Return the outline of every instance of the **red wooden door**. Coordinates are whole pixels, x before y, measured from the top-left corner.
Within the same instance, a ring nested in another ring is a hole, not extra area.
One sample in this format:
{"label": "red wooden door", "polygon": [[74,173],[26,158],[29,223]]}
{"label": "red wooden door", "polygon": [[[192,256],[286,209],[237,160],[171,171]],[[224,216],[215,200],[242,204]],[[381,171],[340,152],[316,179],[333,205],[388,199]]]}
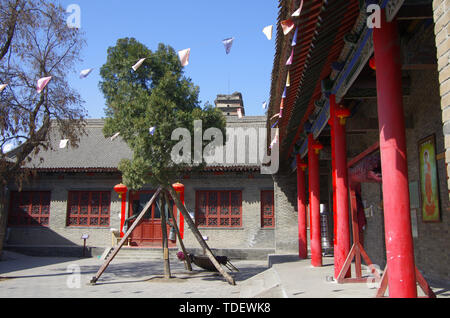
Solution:
{"label": "red wooden door", "polygon": [[[162,247],[161,211],[155,202],[144,216],[141,222],[131,234],[131,246],[144,247]],[[155,191],[141,191],[137,192],[130,193],[130,201],[129,216],[138,215],[152,197]],[[170,232],[170,226],[167,224],[167,236]],[[169,242],[169,246],[175,246],[175,243]],[[133,220],[129,222],[130,228]],[[172,222],[172,218],[168,221]]]}

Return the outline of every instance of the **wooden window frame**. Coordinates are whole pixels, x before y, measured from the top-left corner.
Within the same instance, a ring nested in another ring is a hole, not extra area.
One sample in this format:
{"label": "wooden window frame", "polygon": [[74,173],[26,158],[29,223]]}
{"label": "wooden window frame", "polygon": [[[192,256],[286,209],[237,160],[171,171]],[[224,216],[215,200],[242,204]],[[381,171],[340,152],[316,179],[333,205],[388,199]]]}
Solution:
{"label": "wooden window frame", "polygon": [[[197,227],[206,228],[243,228],[242,219],[242,190],[197,190],[196,196],[195,223]],[[202,195],[206,195],[206,200],[204,208],[205,212],[201,212],[200,199]],[[215,195],[217,199],[215,207],[210,206],[211,195]],[[233,205],[232,198],[232,194],[237,195],[237,205]],[[222,199],[225,203],[228,200],[228,204],[222,206]],[[226,194],[228,195],[228,199],[224,199]]]}
{"label": "wooden window frame", "polygon": [[[261,190],[261,198],[260,202],[261,208],[261,228],[275,228],[275,219],[274,198],[274,190]],[[270,193],[272,198],[271,203],[271,214],[267,215],[264,210],[265,206],[264,207],[265,201],[265,194]],[[271,225],[266,225],[266,220],[271,220]]]}
{"label": "wooden window frame", "polygon": [[[51,191],[11,191],[10,196],[10,202],[8,220],[8,227],[49,227],[51,196]],[[23,202],[24,196],[28,196],[28,202]],[[38,202],[34,201],[38,197]]]}
{"label": "wooden window frame", "polygon": [[[111,198],[111,191],[91,191],[68,191],[68,198],[66,227],[97,227],[106,228],[110,226]],[[83,206],[82,203],[83,195],[88,195],[88,201],[87,206]],[[93,196],[98,194],[98,205],[93,205]],[[82,211],[82,208],[87,208],[87,211]],[[76,213],[74,213],[74,209],[76,206]],[[98,210],[94,209],[98,207]],[[102,200],[106,199],[106,201]],[[75,205],[75,201],[77,201]]]}

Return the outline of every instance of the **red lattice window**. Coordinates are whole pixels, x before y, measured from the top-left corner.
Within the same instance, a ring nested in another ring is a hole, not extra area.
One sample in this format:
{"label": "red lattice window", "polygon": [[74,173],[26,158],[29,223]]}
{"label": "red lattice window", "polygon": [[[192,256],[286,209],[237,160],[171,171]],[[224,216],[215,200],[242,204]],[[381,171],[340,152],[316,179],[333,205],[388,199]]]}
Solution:
{"label": "red lattice window", "polygon": [[13,191],[11,194],[10,207],[8,221],[8,226],[49,226],[50,204],[51,191],[29,191],[19,192]]}
{"label": "red lattice window", "polygon": [[272,190],[270,191],[261,191],[261,227],[266,228],[271,228],[275,227],[275,222],[274,215],[275,217],[274,208],[274,191]]}
{"label": "red lattice window", "polygon": [[96,227],[108,227],[110,223],[110,210],[111,196],[109,191],[70,191],[69,194],[68,209],[67,222],[67,226]]}
{"label": "red lattice window", "polygon": [[195,215],[196,225],[200,227],[242,227],[242,191],[228,191],[196,191],[196,211]]}

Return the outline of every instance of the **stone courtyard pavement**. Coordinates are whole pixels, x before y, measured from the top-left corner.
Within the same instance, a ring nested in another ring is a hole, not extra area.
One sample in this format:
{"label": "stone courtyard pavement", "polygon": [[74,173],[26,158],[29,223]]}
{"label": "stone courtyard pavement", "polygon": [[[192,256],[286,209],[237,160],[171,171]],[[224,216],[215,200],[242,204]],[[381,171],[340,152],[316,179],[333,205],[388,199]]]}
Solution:
{"label": "stone courtyard pavement", "polygon": [[[218,298],[223,299],[260,297],[265,298],[373,298],[377,290],[364,284],[337,284],[326,279],[333,274],[332,258],[324,258],[324,266],[320,268],[312,268],[308,260],[274,264],[271,269],[267,269],[267,261],[235,261],[231,262],[241,271],[232,274],[236,281],[236,286],[229,285],[219,274],[204,271],[194,265],[194,272],[185,271],[183,263],[171,261],[172,279],[167,281],[162,278],[163,270],[162,261],[155,260],[151,261],[114,260],[101,277],[95,286],[88,284],[103,262],[98,258],[78,259],[74,258],[32,257],[6,251],[4,260],[0,262],[0,298]],[[438,297],[450,297],[449,288],[431,285]]]}

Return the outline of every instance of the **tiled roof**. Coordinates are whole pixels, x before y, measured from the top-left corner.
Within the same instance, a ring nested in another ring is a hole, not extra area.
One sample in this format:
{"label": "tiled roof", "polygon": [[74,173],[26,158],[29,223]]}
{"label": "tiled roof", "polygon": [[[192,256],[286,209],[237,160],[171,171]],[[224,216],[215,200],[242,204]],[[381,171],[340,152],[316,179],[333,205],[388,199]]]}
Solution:
{"label": "tiled roof", "polygon": [[[314,102],[322,96],[322,80],[326,79],[332,71],[331,64],[337,61],[344,46],[344,36],[351,31],[359,15],[359,0],[341,0],[331,1],[305,0],[301,15],[295,21],[299,28],[297,43],[294,49],[293,63],[287,68],[285,64],[292,50],[291,44],[292,36],[284,36],[279,22],[278,26],[277,45],[272,76],[271,101],[268,114],[269,118],[279,112],[282,92],[285,86],[287,72],[290,72],[291,85],[287,91],[287,95],[284,105],[283,118],[279,119],[280,137],[280,160],[286,160],[291,153],[305,122],[314,109]],[[297,7],[293,6],[295,1],[291,2],[280,0],[278,22],[287,19]],[[273,124],[273,119],[268,125]]]}
{"label": "tiled roof", "polygon": [[[26,163],[24,167],[27,168],[44,172],[62,171],[71,172],[113,172],[117,171],[118,164],[123,159],[131,159],[133,154],[131,150],[126,143],[122,140],[120,136],[113,141],[109,138],[105,138],[102,131],[104,124],[104,120],[94,119],[89,119],[85,128],[87,134],[80,137],[79,147],[75,148],[67,147],[63,149],[59,149],[59,144],[62,138],[57,130],[52,130],[50,140],[53,150],[41,150],[38,155],[34,156],[30,162]],[[233,117],[227,117],[227,127],[255,128],[265,128],[266,120],[266,116],[247,116],[241,119]],[[206,167],[205,171],[235,171],[254,170],[260,167],[253,164],[224,164]]]}

